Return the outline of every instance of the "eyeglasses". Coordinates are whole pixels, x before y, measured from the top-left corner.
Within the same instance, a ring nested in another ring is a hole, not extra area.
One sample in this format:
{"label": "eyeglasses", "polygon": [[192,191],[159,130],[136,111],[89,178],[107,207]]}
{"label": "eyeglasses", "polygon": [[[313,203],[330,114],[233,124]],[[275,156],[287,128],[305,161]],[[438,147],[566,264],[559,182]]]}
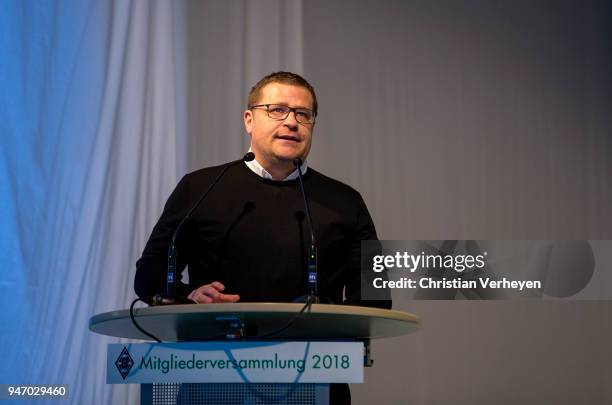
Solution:
{"label": "eyeglasses", "polygon": [[309,124],[314,123],[315,119],[315,115],[313,111],[309,109],[305,108],[292,108],[285,105],[275,104],[264,104],[260,105],[249,106],[249,109],[261,108],[266,110],[268,117],[277,120],[282,120],[286,119],[291,112],[294,112],[295,118],[297,122],[304,124]]}

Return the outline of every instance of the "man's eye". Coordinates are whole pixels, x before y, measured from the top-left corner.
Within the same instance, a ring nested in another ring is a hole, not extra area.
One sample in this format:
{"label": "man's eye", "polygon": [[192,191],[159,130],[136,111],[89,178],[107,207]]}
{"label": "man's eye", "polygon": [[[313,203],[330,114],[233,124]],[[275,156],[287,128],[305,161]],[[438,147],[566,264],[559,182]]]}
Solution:
{"label": "man's eye", "polygon": [[296,114],[303,118],[310,119],[311,115],[310,112],[301,110],[296,110]]}
{"label": "man's eye", "polygon": [[281,106],[276,106],[274,107],[270,107],[270,111],[276,113],[284,113],[288,110],[287,109]]}

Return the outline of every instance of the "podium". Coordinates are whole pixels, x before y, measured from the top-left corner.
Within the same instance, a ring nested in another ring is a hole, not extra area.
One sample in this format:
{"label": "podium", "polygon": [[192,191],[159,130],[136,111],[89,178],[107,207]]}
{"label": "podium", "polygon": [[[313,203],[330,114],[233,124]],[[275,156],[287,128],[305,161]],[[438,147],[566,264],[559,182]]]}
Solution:
{"label": "podium", "polygon": [[[312,304],[303,313],[304,304],[284,303],[231,303],[227,304],[195,304],[139,308],[134,310],[134,316],[141,327],[164,342],[179,342],[183,345],[198,345],[206,350],[226,347],[225,352],[246,347],[251,353],[264,352],[272,347],[288,350],[303,347],[315,354],[318,347],[324,351],[330,347],[350,349],[352,358],[356,357],[356,347],[361,351],[360,370],[362,376],[364,366],[372,366],[370,347],[371,339],[400,336],[415,331],[420,324],[416,315],[399,311],[357,306],[320,304]],[[218,370],[219,378],[208,379],[186,382],[186,380],[141,385],[141,404],[148,404],[294,404],[328,404],[330,382],[357,382],[353,380],[342,380],[354,367],[343,369],[337,366],[337,375],[331,370],[301,370],[296,381],[303,375],[305,379],[298,382],[282,382],[268,381],[275,376],[269,369],[252,377],[240,372],[242,380],[237,383],[234,377],[226,380],[221,374],[232,376],[233,370]],[[134,339],[151,340],[133,325],[128,309],[94,315],[90,320],[89,327],[93,332],[111,336]],[[169,349],[179,346],[168,343]],[[112,364],[109,353],[109,370]],[[328,363],[334,365],[331,356]]]}

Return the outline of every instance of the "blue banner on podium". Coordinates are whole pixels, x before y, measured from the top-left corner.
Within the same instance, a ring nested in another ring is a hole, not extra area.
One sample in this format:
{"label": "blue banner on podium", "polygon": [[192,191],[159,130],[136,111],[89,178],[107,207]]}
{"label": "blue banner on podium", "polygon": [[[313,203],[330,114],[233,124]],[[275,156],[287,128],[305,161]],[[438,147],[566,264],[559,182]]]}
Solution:
{"label": "blue banner on podium", "polygon": [[107,384],[153,383],[363,383],[363,371],[364,347],[363,342],[292,342],[205,342],[112,344],[108,345],[107,360]]}

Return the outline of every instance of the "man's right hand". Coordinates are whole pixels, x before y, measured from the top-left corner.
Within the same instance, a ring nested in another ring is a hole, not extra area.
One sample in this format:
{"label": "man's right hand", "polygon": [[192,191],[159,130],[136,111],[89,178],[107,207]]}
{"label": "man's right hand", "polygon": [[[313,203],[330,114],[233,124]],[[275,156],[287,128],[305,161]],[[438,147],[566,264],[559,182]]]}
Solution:
{"label": "man's right hand", "polygon": [[195,289],[187,297],[196,303],[228,303],[237,302],[241,299],[239,295],[225,294],[221,292],[225,290],[225,286],[221,283],[216,281],[209,284],[203,285]]}

